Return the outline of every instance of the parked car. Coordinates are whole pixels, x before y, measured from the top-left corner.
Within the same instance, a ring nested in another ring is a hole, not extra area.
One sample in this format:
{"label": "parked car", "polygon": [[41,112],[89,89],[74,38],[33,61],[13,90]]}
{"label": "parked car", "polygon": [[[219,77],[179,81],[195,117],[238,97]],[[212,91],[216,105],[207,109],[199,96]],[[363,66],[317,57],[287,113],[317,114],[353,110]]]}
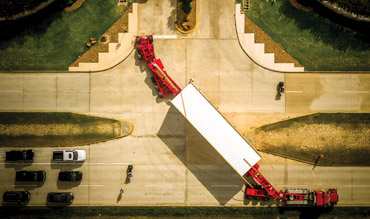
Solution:
{"label": "parked car", "polygon": [[16,174],[16,181],[35,181],[42,182],[46,179],[46,175],[45,171],[17,171]]}
{"label": "parked car", "polygon": [[53,152],[53,161],[58,162],[81,162],[85,161],[86,157],[86,151],[84,150],[56,150],[54,151]]}
{"label": "parked car", "polygon": [[73,193],[69,192],[60,193],[50,192],[52,193],[48,193],[47,200],[49,202],[63,203],[67,203],[69,204],[73,202],[74,197]]}
{"label": "parked car", "polygon": [[3,201],[8,202],[17,202],[19,203],[24,202],[28,202],[30,199],[30,193],[27,191],[8,191],[3,194]]}
{"label": "parked car", "polygon": [[29,149],[29,150],[18,151],[14,150],[6,152],[6,161],[26,160],[33,160],[34,154],[34,150]]}
{"label": "parked car", "polygon": [[60,181],[68,181],[73,182],[82,180],[82,172],[78,171],[64,171],[66,172],[61,172],[59,173],[59,177],[58,177]]}

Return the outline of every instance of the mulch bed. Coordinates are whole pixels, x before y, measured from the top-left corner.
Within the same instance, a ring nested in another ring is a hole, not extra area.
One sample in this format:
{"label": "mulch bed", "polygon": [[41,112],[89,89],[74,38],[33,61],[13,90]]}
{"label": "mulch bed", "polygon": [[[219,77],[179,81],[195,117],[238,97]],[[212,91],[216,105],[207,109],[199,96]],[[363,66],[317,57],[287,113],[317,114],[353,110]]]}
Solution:
{"label": "mulch bed", "polygon": [[179,1],[177,1],[176,14],[176,24],[179,29],[186,32],[187,31],[194,29],[196,24],[196,5],[197,0],[193,0],[191,3],[192,9],[188,16],[188,21],[189,22],[185,21],[186,15],[183,11],[182,8],[182,3]]}
{"label": "mulch bed", "polygon": [[[101,37],[98,41],[97,44],[94,45],[87,51],[76,60],[70,67],[78,67],[80,62],[88,63],[89,62],[98,62],[99,60],[99,53],[105,53],[109,52],[109,43],[118,43],[118,33],[127,33],[128,31],[128,14],[133,12],[132,11],[132,6],[130,6],[130,7],[102,36],[103,36],[108,40],[104,42],[101,41]],[[87,38],[86,43],[89,42]]]}
{"label": "mulch bed", "polygon": [[245,33],[254,33],[255,35],[255,43],[264,43],[265,47],[265,53],[274,53],[275,61],[275,63],[294,63],[295,67],[303,67],[299,62],[292,57],[283,49],[275,42],[260,28],[251,20],[249,19],[247,15],[245,15]]}
{"label": "mulch bed", "polygon": [[80,7],[85,1],[86,0],[78,0],[75,2],[70,6],[65,8],[64,10],[65,12],[69,12],[74,10]]}

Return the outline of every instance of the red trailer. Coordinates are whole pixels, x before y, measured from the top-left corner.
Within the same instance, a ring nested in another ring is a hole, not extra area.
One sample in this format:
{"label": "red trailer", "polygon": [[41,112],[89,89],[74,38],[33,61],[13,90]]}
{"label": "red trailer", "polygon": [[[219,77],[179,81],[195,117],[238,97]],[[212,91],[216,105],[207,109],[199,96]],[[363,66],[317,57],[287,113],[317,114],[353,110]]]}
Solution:
{"label": "red trailer", "polygon": [[153,75],[152,80],[156,85],[155,87],[158,92],[159,90],[158,96],[161,98],[165,97],[171,94],[177,95],[181,92],[181,88],[175,83],[165,70],[161,60],[156,58],[154,50],[153,41],[153,35],[149,35],[145,36],[136,36],[136,44],[138,55],[138,59],[144,59],[147,63]]}
{"label": "red trailer", "polygon": [[254,198],[256,200],[260,199],[267,201],[271,197],[282,200],[286,206],[323,206],[321,207],[334,206],[339,201],[339,197],[336,189],[329,189],[326,193],[322,191],[318,190],[296,189],[287,189],[285,192],[281,191],[277,191],[264,177],[258,170],[259,166],[260,165],[256,164],[246,173],[245,177],[251,176],[261,185],[257,185],[252,188],[249,186],[246,187],[245,193],[245,197],[248,199]]}

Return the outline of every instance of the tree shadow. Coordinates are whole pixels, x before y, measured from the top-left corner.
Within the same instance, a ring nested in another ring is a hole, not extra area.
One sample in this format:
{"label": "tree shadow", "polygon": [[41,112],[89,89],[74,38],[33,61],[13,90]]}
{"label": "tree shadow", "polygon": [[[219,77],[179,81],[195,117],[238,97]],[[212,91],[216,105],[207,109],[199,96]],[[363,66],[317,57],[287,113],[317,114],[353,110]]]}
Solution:
{"label": "tree shadow", "polygon": [[[167,28],[172,31],[175,31],[176,30],[175,25],[175,12],[176,8],[173,8],[168,18],[167,19]],[[173,7],[175,7],[174,5]],[[172,4],[171,5],[172,7]]]}
{"label": "tree shadow", "polygon": [[279,12],[284,15],[295,23],[301,31],[309,31],[314,36],[316,41],[320,41],[337,49],[344,52],[349,49],[357,51],[367,51],[370,47],[370,36],[368,32],[370,28],[370,24],[365,22],[356,21],[337,14],[322,5],[316,1],[306,1],[305,5],[308,5],[313,8],[313,12],[303,12],[293,7],[289,1],[281,1],[281,5],[279,9]]}
{"label": "tree shadow", "polygon": [[0,49],[7,48],[8,43],[3,42],[17,36],[20,37],[18,41],[18,45],[23,45],[22,37],[27,36],[32,36],[36,38],[40,37],[40,33],[45,33],[53,21],[62,17],[63,10],[67,5],[67,1],[55,1],[43,9],[39,11],[34,14],[21,18],[17,20],[6,20],[0,22]]}
{"label": "tree shadow", "polygon": [[[157,134],[157,135],[188,169],[196,178],[212,195],[221,205],[223,205],[230,201],[243,187],[243,181],[240,177],[215,150],[191,124],[185,120],[183,116],[177,111],[174,106],[171,106]],[[190,173],[187,180],[192,177]],[[186,189],[190,190],[193,188],[188,188]],[[188,200],[191,201],[189,196]]]}

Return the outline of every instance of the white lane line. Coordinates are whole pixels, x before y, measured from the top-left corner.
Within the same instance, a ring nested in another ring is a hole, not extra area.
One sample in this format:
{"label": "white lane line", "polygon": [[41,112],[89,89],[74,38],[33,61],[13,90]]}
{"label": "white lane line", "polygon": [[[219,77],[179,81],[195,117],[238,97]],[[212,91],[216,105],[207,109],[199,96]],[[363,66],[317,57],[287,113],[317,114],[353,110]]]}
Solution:
{"label": "white lane line", "polygon": [[0,93],[21,93],[24,91],[0,91]]}
{"label": "white lane line", "polygon": [[303,91],[285,91],[285,93],[303,93]]}
{"label": "white lane line", "polygon": [[211,185],[211,187],[243,187],[240,185]]}
{"label": "white lane line", "polygon": [[370,185],[345,185],[345,187],[370,187]]}
{"label": "white lane line", "polygon": [[146,184],[143,186],[148,187],[167,187],[171,188],[175,186],[171,184]]}
{"label": "white lane line", "polygon": [[343,93],[369,93],[369,91],[343,91]]}
{"label": "white lane line", "polygon": [[177,35],[153,35],[153,38],[156,39],[176,39],[177,37]]}
{"label": "white lane line", "polygon": [[106,185],[80,185],[78,186],[82,186],[95,187],[103,187]]}
{"label": "white lane line", "polygon": [[276,187],[306,187],[306,185],[279,185]]}
{"label": "white lane line", "polygon": [[65,93],[88,93],[91,91],[62,91]]}

